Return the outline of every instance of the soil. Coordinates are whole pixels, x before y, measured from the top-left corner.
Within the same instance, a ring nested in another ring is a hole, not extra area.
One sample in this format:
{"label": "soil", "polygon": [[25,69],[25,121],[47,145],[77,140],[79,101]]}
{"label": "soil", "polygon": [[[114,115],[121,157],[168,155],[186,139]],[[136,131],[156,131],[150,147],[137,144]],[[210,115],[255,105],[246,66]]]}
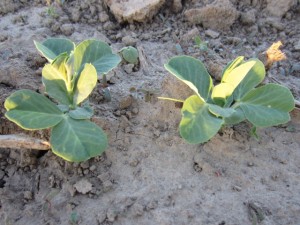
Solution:
{"label": "soil", "polygon": [[[50,37],[66,37],[76,42],[92,38],[103,40],[110,44],[115,52],[127,45],[134,45],[139,50],[140,64],[136,66],[123,64],[108,75],[111,95],[111,102],[105,99],[100,85],[96,88],[90,99],[95,111],[93,121],[102,127],[109,136],[109,147],[103,155],[82,163],[67,163],[49,151],[6,149],[0,148],[0,225],[72,225],[76,224],[91,225],[105,224],[128,225],[132,224],[169,225],[197,224],[214,225],[300,225],[300,125],[299,112],[294,111],[289,124],[257,130],[260,137],[258,141],[249,134],[250,126],[246,123],[223,129],[207,143],[199,145],[189,145],[179,136],[178,125],[181,118],[179,109],[173,103],[157,100],[157,95],[184,99],[190,94],[187,87],[174,79],[163,67],[170,57],[180,54],[187,54],[201,59],[217,80],[225,64],[238,56],[255,57],[264,51],[274,42],[280,40],[284,43],[283,51],[287,56],[287,60],[275,64],[268,73],[267,82],[278,82],[290,88],[296,100],[300,99],[300,33],[300,2],[280,18],[269,17],[264,12],[266,1],[231,1],[240,16],[229,29],[212,30],[206,26],[192,24],[186,19],[184,11],[205,5],[213,1],[183,1],[183,8],[176,13],[166,4],[152,20],[143,23],[119,24],[100,0],[69,0],[60,5],[53,3],[49,6],[42,0],[32,0],[12,1],[4,0],[0,6],[0,134],[25,134],[43,139],[49,138],[48,131],[25,132],[5,118],[4,100],[17,89],[29,89],[42,92],[41,69],[46,62],[38,53],[32,40],[42,41]],[[198,35],[208,44],[209,54],[194,46],[193,36]],[[129,92],[133,89],[147,89],[146,94],[142,92]]]}

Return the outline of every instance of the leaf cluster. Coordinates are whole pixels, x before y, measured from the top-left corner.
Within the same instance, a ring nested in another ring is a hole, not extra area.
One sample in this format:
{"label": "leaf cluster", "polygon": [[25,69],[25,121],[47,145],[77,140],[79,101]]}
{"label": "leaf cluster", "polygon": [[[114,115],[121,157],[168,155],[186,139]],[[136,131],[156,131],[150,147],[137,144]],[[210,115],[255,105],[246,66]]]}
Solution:
{"label": "leaf cluster", "polygon": [[47,59],[49,63],[45,65],[42,71],[42,80],[46,93],[53,101],[42,95],[30,90],[21,90],[17,91],[7,98],[5,102],[5,107],[7,111],[5,115],[8,119],[14,122],[23,128],[29,130],[35,130],[51,128],[50,144],[54,153],[68,161],[80,162],[101,154],[107,148],[107,138],[102,129],[95,124],[89,121],[94,112],[87,101],[88,97],[96,86],[98,77],[107,73],[118,65],[121,60],[117,54],[113,54],[111,48],[105,42],[94,40],[86,40],[77,45],[68,39],[56,38],[52,38],[40,43],[35,41],[35,45],[39,52]]}
{"label": "leaf cluster", "polygon": [[214,86],[213,81],[202,62],[192,57],[186,56],[177,56],[170,59],[165,68],[173,75],[188,85],[195,93],[184,101],[182,109],[182,119],[179,126],[181,136],[189,143],[202,143],[207,141],[215,135],[223,125],[232,125],[247,120],[255,127],[267,127],[287,123],[290,119],[289,113],[294,107],[294,99],[289,89],[280,85],[274,84],[258,85],[265,79],[265,68],[263,63],[259,60],[254,58],[245,61],[244,57],[240,56],[228,64],[223,71],[221,82]]}

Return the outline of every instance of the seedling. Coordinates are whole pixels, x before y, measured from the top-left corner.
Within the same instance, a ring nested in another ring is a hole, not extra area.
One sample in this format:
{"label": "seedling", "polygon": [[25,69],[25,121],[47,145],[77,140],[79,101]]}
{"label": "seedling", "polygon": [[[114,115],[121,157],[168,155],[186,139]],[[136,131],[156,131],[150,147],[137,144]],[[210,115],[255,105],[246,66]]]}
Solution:
{"label": "seedling", "polygon": [[254,126],[251,133],[256,134],[256,127],[267,127],[282,124],[287,122],[291,119],[289,113],[295,106],[294,99],[289,89],[277,84],[268,84],[257,87],[265,78],[265,68],[263,63],[259,60],[254,58],[245,61],[244,57],[240,56],[228,64],[223,71],[221,83],[215,86],[213,84],[212,79],[201,61],[189,56],[178,56],[171,59],[165,66],[170,73],[188,85],[195,93],[184,101],[175,99],[165,98],[160,98],[180,102],[184,102],[181,110],[182,114],[182,119],[179,126],[181,136],[188,142],[194,144],[206,142],[214,136],[223,125],[232,125],[247,120]]}
{"label": "seedling", "polygon": [[138,59],[139,55],[138,54],[138,50],[135,48],[131,46],[127,46],[129,47],[125,47],[120,50],[121,55],[125,61],[132,64],[136,64],[138,63]]}
{"label": "seedling", "polygon": [[95,40],[86,40],[77,45],[67,39],[54,38],[44,41],[43,43],[35,42],[37,50],[50,62],[44,66],[42,73],[42,80],[46,92],[50,99],[42,95],[30,90],[18,90],[5,100],[6,117],[24,129],[31,130],[37,130],[51,128],[50,144],[53,152],[68,161],[78,162],[83,161],[101,154],[107,148],[107,137],[103,130],[95,124],[89,121],[93,114],[93,111],[89,104],[87,99],[96,85],[98,77],[108,72],[117,66],[121,60],[117,54],[113,54],[111,48],[106,43]]}
{"label": "seedling", "polygon": [[208,49],[207,42],[205,41],[201,41],[203,40],[199,37],[201,36],[197,36],[194,38],[195,44],[196,48],[197,47],[202,51],[206,51],[204,52],[208,51]]}

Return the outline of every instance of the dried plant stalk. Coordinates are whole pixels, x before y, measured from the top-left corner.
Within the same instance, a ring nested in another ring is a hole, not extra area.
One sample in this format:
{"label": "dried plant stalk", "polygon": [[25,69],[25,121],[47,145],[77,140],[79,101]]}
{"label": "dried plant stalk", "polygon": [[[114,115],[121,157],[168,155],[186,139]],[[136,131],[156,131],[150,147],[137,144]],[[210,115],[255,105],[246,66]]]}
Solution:
{"label": "dried plant stalk", "polygon": [[39,139],[29,137],[22,135],[0,135],[0,148],[4,148],[21,149],[25,149],[44,150],[48,150],[51,148],[49,142]]}

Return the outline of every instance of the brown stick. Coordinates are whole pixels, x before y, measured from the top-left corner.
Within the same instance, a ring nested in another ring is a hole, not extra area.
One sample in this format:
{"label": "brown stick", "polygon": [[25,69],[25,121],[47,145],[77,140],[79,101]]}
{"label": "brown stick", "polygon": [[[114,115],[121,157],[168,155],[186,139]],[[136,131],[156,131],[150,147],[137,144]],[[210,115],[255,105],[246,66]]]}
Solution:
{"label": "brown stick", "polygon": [[6,148],[21,149],[25,149],[44,150],[48,150],[52,147],[50,147],[50,143],[46,141],[34,138],[29,137],[22,135],[0,135],[0,148]]}

